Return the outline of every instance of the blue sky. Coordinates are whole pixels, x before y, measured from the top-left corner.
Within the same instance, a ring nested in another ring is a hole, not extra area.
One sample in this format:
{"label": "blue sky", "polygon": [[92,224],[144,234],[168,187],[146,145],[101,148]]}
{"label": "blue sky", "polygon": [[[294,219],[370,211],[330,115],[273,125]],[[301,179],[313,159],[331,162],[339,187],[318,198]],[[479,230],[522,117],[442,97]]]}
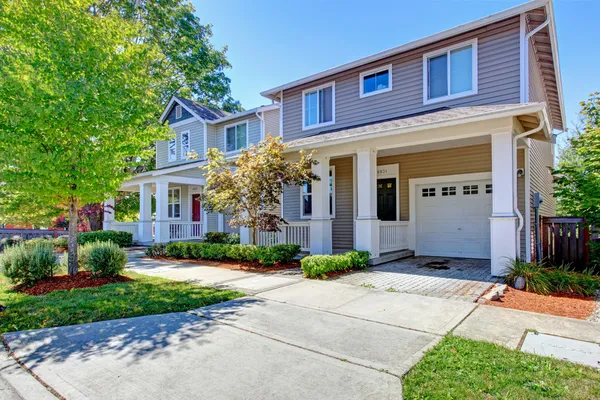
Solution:
{"label": "blue sky", "polygon": [[[213,42],[217,47],[228,46],[228,58],[233,67],[226,74],[231,78],[233,95],[246,109],[269,103],[259,92],[308,75],[489,15],[522,3],[524,0],[436,0],[432,1],[380,0],[376,2],[332,0],[328,1],[306,0],[300,2],[283,0],[235,1],[192,0],[201,22],[213,24]],[[600,0],[555,0],[554,5],[557,28],[567,122],[570,129],[576,121],[579,105],[590,93],[600,90],[600,46],[597,41],[598,37],[597,19],[600,14]]]}

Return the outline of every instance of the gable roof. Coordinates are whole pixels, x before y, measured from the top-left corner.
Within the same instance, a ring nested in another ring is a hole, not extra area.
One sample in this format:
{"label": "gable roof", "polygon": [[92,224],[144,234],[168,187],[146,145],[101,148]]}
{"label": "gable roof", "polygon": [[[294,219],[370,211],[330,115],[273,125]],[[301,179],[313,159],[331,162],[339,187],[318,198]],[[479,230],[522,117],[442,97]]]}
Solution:
{"label": "gable roof", "polygon": [[196,115],[202,119],[209,121],[219,119],[231,115],[231,113],[212,107],[200,104],[192,100],[180,97],[174,96],[176,100],[189,108],[192,113]]}

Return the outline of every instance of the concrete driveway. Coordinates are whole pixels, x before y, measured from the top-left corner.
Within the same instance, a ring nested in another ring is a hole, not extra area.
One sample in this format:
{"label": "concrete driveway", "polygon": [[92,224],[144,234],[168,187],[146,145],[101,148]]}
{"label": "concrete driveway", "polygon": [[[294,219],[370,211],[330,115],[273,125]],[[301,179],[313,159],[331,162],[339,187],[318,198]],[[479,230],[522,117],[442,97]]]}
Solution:
{"label": "concrete driveway", "polygon": [[199,398],[216,399],[378,399],[401,399],[401,376],[420,359],[424,351],[436,343],[473,310],[475,304],[380,291],[329,282],[304,281],[295,284],[186,313],[176,313],[4,334],[4,338],[16,358],[58,393],[68,399],[151,399]]}

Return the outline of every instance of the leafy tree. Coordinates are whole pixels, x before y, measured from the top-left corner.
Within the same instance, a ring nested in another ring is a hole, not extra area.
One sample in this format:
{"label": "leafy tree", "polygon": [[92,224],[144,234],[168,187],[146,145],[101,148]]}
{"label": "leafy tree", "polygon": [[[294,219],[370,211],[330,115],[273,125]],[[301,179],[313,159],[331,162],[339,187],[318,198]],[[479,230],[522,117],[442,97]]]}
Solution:
{"label": "leafy tree", "polygon": [[4,182],[0,206],[3,219],[25,220],[34,219],[47,220],[69,212],[69,274],[77,274],[77,217],[79,209],[86,204],[99,202],[116,193],[121,183],[129,177],[133,157],[142,156],[150,141],[168,139],[167,128],[160,125],[155,117],[162,108],[155,88],[163,84],[159,79],[164,64],[162,53],[150,40],[143,40],[146,34],[142,24],[123,19],[116,13],[100,16],[94,12],[92,0],[73,0],[66,2],[51,0],[8,0],[0,6],[0,118],[0,182]]}
{"label": "leafy tree", "polygon": [[312,156],[301,151],[299,161],[285,161],[283,153],[286,147],[279,138],[268,136],[265,140],[242,151],[238,158],[232,163],[228,162],[223,153],[214,148],[209,149],[207,153],[207,163],[203,168],[206,172],[206,184],[202,198],[206,211],[227,214],[233,217],[227,222],[231,227],[245,226],[254,229],[253,240],[256,244],[257,229],[269,232],[279,231],[278,225],[282,222],[286,223],[281,217],[270,212],[276,205],[280,204],[280,196],[283,191],[283,187],[287,185],[302,185],[312,180],[316,180],[320,178],[311,172],[311,166],[316,163]]}

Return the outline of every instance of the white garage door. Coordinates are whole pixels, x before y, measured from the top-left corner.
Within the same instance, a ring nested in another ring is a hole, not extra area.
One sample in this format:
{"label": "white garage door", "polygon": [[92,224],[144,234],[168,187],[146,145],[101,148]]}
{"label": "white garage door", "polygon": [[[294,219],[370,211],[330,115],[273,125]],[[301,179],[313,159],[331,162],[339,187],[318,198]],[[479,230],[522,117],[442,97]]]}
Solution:
{"label": "white garage door", "polygon": [[422,255],[473,258],[490,258],[490,217],[492,213],[492,194],[491,179],[482,181],[468,181],[449,183],[420,185],[416,186],[416,208],[417,212],[416,225],[416,238],[417,254]]}

